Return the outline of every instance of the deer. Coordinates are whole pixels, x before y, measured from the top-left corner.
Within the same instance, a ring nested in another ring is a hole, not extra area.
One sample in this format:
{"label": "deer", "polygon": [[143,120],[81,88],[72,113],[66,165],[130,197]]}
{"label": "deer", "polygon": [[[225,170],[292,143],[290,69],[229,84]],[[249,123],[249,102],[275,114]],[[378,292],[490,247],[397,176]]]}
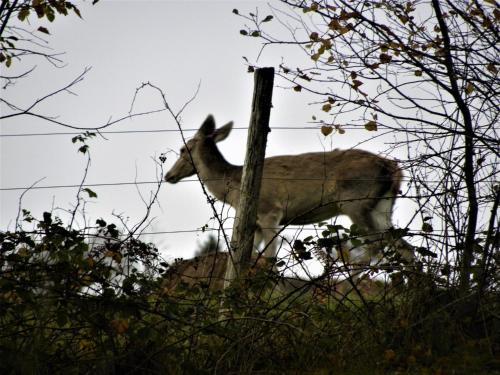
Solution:
{"label": "deer", "polygon": [[[331,151],[311,152],[294,155],[285,155],[268,157],[264,159],[260,193],[257,209],[257,217],[254,247],[257,251],[263,241],[264,245],[263,256],[272,259],[276,257],[278,244],[277,237],[282,227],[289,225],[304,225],[318,223],[344,214],[365,233],[365,237],[370,244],[361,262],[370,262],[373,255],[380,255],[390,241],[405,263],[413,262],[414,254],[412,246],[401,238],[388,240],[386,233],[393,228],[392,213],[396,198],[400,191],[403,174],[396,161],[359,149],[334,149]],[[232,121],[217,129],[213,115],[208,115],[193,137],[184,143],[180,150],[179,157],[165,176],[165,181],[174,185],[185,178],[196,174],[211,194],[218,200],[228,204],[236,209],[238,205],[243,167],[229,163],[216,145],[228,137],[233,127]]]}

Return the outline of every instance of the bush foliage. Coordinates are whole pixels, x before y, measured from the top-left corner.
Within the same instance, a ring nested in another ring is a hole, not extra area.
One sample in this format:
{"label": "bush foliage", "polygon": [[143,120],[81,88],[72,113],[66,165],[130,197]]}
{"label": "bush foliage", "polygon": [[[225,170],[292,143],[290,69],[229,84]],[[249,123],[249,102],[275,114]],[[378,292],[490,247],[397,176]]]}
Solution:
{"label": "bush foliage", "polygon": [[0,280],[0,372],[4,374],[111,374],[243,373],[383,374],[461,374],[500,373],[498,357],[500,333],[497,313],[500,305],[497,293],[485,293],[477,310],[473,299],[456,299],[454,289],[438,287],[432,276],[420,277],[399,285],[378,283],[376,293],[366,293],[359,288],[343,293],[317,280],[286,293],[275,288],[279,277],[266,270],[258,270],[253,276],[223,292],[210,290],[205,284],[178,284],[175,290],[163,288],[162,279],[168,265],[161,260],[155,246],[133,239],[122,242],[114,225],[98,220],[100,244],[88,240],[88,231],[69,230],[48,212],[38,222],[25,212],[25,218],[37,223],[37,232],[1,232]]}

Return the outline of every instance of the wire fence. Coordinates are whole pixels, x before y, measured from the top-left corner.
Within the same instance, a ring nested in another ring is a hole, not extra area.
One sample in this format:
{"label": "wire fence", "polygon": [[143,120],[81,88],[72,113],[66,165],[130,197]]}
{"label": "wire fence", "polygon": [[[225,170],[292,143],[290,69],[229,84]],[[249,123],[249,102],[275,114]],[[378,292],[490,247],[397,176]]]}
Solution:
{"label": "wire fence", "polygon": [[[98,134],[129,134],[152,133],[187,132],[196,132],[198,128],[187,128],[182,130],[176,129],[166,129],[124,130],[108,131],[94,130],[90,129],[86,130],[69,132],[55,132],[33,133],[12,133],[10,134],[0,133],[0,138],[19,137],[53,136],[72,136],[79,135],[87,131],[94,132]],[[308,126],[270,126],[271,131],[274,130],[280,131],[297,130],[309,130],[320,131],[322,126],[333,126],[345,130],[365,130],[364,124],[349,124],[345,125],[322,123],[314,123],[314,125]],[[426,127],[424,126],[416,128],[404,128],[396,129],[396,127],[377,124],[378,127],[392,130],[411,131],[424,131],[437,130],[433,127]],[[233,130],[248,130],[248,127],[234,127]]]}

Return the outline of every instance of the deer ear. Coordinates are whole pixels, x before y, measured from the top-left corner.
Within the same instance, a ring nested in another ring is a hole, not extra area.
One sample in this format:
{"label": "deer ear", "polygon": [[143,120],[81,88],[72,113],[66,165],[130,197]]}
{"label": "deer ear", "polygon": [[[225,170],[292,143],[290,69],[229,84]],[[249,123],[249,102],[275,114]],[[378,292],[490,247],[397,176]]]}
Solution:
{"label": "deer ear", "polygon": [[215,142],[219,142],[227,138],[227,137],[230,133],[233,127],[233,122],[230,122],[216,130],[215,131],[213,137]]}
{"label": "deer ear", "polygon": [[215,121],[213,116],[209,114],[197,132],[197,135],[200,135],[205,137],[210,136],[214,134],[215,128]]}

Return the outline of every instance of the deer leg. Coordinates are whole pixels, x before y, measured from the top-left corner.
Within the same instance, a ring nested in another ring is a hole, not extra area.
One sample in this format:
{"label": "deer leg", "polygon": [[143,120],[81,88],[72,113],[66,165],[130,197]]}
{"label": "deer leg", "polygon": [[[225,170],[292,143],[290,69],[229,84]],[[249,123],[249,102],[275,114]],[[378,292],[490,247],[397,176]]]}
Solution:
{"label": "deer leg", "polygon": [[258,253],[259,251],[259,246],[263,240],[263,236],[262,229],[258,226],[256,227],[254,238],[254,251]]}
{"label": "deer leg", "polygon": [[262,236],[264,241],[264,249],[263,253],[266,258],[272,258],[276,257],[277,253],[277,233],[280,228],[279,223],[281,219],[282,214],[275,212],[270,212],[265,214],[261,214],[258,216],[257,223],[260,228],[262,232]]}
{"label": "deer leg", "polygon": [[414,261],[414,247],[402,238],[390,238],[390,233],[388,233],[389,229],[393,228],[392,219],[391,221],[393,201],[389,199],[384,199],[379,201],[372,211],[369,213],[374,227],[379,233],[385,234],[384,245],[391,247],[399,253],[400,255],[406,262],[411,263]]}
{"label": "deer leg", "polygon": [[348,260],[351,270],[349,274],[354,281],[358,280],[363,272],[369,267],[374,259],[381,260],[382,251],[384,247],[383,234],[376,222],[371,215],[371,212],[356,211],[348,214],[352,222],[358,226],[362,233],[360,240],[366,243],[358,247],[352,247],[349,256]]}

